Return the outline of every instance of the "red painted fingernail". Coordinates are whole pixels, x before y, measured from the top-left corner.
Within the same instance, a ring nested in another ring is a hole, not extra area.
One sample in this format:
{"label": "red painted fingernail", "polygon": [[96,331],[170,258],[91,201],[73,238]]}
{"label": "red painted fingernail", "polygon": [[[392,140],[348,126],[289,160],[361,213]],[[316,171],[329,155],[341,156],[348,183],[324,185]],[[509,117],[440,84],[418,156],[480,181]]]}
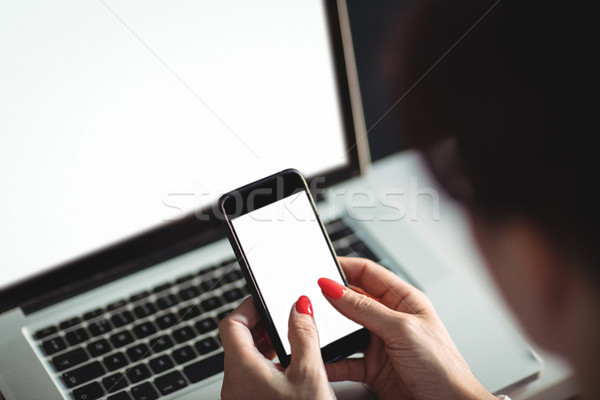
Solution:
{"label": "red painted fingernail", "polygon": [[346,287],[333,280],[326,278],[320,278],[318,281],[319,286],[324,294],[334,299],[338,299],[342,297],[343,294],[347,291]]}
{"label": "red painted fingernail", "polygon": [[308,297],[303,295],[299,297],[296,303],[296,311],[300,313],[310,315],[308,316],[313,316],[313,311],[311,302],[309,298]]}

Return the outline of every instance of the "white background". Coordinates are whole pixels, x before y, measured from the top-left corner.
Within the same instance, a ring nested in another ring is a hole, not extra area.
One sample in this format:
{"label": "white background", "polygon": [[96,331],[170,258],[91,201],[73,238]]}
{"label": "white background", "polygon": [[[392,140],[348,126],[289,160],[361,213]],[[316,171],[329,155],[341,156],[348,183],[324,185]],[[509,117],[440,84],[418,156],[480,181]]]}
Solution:
{"label": "white background", "polygon": [[216,199],[222,193],[273,172],[293,167],[308,175],[344,164],[347,160],[322,1],[241,0],[191,1],[42,0],[38,1],[3,0],[0,4],[0,266],[0,287],[31,274],[165,222],[185,216],[190,211]]}
{"label": "white background", "polygon": [[319,225],[316,220],[306,193],[300,192],[232,220],[233,225],[245,254],[286,351],[290,354],[290,346],[287,338],[289,314],[293,304],[302,295],[308,296],[312,303],[315,321],[319,331],[321,348],[361,328],[334,309],[324,297],[317,283],[319,278],[326,277],[342,283],[341,277]]}

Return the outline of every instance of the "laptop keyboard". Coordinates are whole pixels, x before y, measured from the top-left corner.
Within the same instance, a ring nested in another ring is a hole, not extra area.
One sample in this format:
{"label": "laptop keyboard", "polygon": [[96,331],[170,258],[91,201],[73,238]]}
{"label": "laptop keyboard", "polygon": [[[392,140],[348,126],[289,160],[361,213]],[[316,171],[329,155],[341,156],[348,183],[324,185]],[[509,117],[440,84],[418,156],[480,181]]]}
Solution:
{"label": "laptop keyboard", "polygon": [[[232,259],[177,278],[171,282],[167,282],[70,318],[35,332],[34,338],[57,378],[74,400],[90,400],[104,397],[110,400],[149,400],[168,395],[223,371],[223,350],[218,335],[218,322],[231,312],[249,293],[237,262]],[[359,256],[377,260],[376,256],[355,234],[351,227],[339,219],[327,223],[326,227],[337,254],[341,256]]]}

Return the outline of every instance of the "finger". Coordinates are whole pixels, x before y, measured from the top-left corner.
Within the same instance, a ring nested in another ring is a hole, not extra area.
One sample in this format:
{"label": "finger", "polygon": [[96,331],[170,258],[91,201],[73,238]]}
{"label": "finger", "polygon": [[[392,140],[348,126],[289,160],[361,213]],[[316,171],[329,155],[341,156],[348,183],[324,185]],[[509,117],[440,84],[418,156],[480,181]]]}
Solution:
{"label": "finger", "polygon": [[379,299],[381,303],[392,309],[407,313],[418,314],[430,309],[430,303],[426,296],[419,290],[400,278],[391,271],[370,260],[364,258],[350,257],[337,257],[350,284],[356,285],[364,290],[371,296]]}
{"label": "finger", "polygon": [[252,296],[245,300],[231,313],[220,322],[219,327],[219,335],[225,352],[231,354],[235,353],[241,357],[245,354],[256,351],[252,334],[252,330],[257,326],[261,319],[257,311]]}
{"label": "finger", "polygon": [[291,360],[288,368],[291,374],[297,373],[304,374],[311,371],[322,370],[323,364],[320,348],[317,328],[314,321],[313,314],[312,305],[308,297],[304,296],[300,297],[293,307],[290,313],[288,334],[288,338],[291,346]]}
{"label": "finger", "polygon": [[367,369],[365,358],[356,358],[354,359],[348,359],[333,363],[327,364],[325,366],[326,373],[330,382],[348,381],[363,382],[365,381]]}
{"label": "finger", "polygon": [[275,351],[263,321],[260,321],[255,327],[252,331],[252,334],[255,345],[261,354],[266,358],[272,361],[276,355]]}
{"label": "finger", "polygon": [[223,319],[219,325],[219,332],[224,351],[224,375],[222,389],[222,398],[240,398],[239,393],[247,391],[249,386],[254,385],[258,382],[270,382],[279,372],[272,362],[266,359],[255,346],[252,331],[258,327],[261,320],[252,298],[248,298],[240,304],[237,309]]}
{"label": "finger", "polygon": [[349,287],[349,288],[358,293],[361,294],[368,296],[376,300],[377,301],[381,301],[381,299],[375,297],[370,294],[361,288],[355,285],[350,284]]}
{"label": "finger", "polygon": [[393,333],[394,329],[399,323],[404,314],[395,311],[380,303],[371,297],[357,293],[335,281],[327,278],[319,278],[318,283],[326,299],[341,313],[352,320],[363,326],[383,339]]}

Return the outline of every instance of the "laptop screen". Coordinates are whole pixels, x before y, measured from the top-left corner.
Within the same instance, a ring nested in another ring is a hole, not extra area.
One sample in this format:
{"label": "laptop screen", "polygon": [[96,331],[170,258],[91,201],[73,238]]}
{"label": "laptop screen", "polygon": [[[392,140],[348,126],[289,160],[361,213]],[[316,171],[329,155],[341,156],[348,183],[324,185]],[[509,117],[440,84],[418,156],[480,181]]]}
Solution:
{"label": "laptop screen", "polygon": [[0,6],[0,111],[0,197],[3,201],[0,210],[0,288],[39,272],[144,231],[181,218],[214,201],[226,191],[279,170],[294,167],[310,178],[349,165],[349,142],[342,109],[326,9],[322,1],[285,2],[280,0],[200,2],[165,2],[83,1],[66,3],[54,0],[37,2],[5,1]]}

